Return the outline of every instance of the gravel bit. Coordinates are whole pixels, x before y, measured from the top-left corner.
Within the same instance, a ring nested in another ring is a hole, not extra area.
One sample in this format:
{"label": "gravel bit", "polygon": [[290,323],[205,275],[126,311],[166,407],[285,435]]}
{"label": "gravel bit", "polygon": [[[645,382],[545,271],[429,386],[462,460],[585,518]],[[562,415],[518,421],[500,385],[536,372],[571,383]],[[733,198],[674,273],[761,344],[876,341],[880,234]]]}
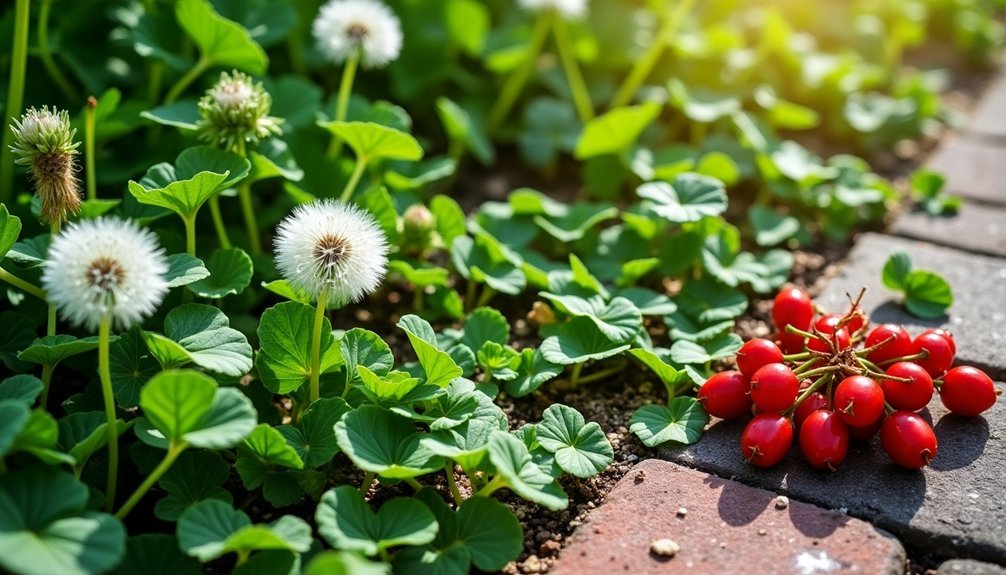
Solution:
{"label": "gravel bit", "polygon": [[673,557],[680,551],[680,547],[677,543],[670,539],[664,538],[665,539],[654,540],[651,544],[650,550],[652,554],[663,557]]}
{"label": "gravel bit", "polygon": [[774,502],[775,504],[775,508],[780,510],[785,509],[789,506],[789,500],[787,496],[780,495],[775,498]]}

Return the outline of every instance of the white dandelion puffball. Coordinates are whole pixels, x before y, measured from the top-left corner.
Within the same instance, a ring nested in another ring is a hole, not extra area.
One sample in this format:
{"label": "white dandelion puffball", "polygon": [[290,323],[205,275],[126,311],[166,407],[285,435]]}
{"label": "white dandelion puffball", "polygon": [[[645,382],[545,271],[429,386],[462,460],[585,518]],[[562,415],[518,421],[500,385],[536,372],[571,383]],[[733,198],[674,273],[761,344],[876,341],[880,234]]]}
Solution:
{"label": "white dandelion puffball", "polygon": [[153,233],[129,221],[115,218],[100,218],[71,224],[54,238],[49,248],[42,275],[42,281],[50,302],[55,305],[65,319],[75,325],[83,325],[92,330],[97,329],[103,317],[108,314],[115,327],[125,329],[138,323],[155,312],[169,289],[165,275],[168,269],[164,252]]}
{"label": "white dandelion puffball", "polygon": [[403,39],[400,22],[392,10],[378,0],[331,0],[322,7],[313,23],[312,30],[319,50],[328,58],[339,65],[355,53],[359,54],[361,64],[366,68],[380,68],[397,59],[401,51]]}
{"label": "white dandelion puffball", "polygon": [[330,199],[297,206],[292,213],[279,224],[275,240],[275,258],[278,270],[293,287],[309,293],[316,300],[326,287],[329,301],[341,304],[361,299],[378,288],[386,273],[388,246],[384,232],[370,213],[354,206]]}
{"label": "white dandelion puffball", "polygon": [[587,13],[587,6],[588,0],[518,0],[521,7],[526,10],[536,12],[547,10],[554,10],[567,20],[579,20],[585,17]]}

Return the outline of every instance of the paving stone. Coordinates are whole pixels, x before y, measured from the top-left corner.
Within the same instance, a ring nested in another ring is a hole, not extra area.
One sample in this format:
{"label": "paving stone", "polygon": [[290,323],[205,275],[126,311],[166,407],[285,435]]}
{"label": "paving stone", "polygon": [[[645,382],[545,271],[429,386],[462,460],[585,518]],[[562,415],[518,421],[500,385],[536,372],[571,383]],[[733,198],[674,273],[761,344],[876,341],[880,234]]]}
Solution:
{"label": "paving stone", "polygon": [[[731,573],[828,573],[903,574],[905,554],[901,544],[890,535],[860,520],[801,502],[793,502],[781,509],[774,504],[776,494],[663,461],[645,460],[630,470],[572,537],[549,573],[553,575],[611,575],[618,572],[639,575],[680,572],[692,575]],[[654,543],[664,539],[672,540],[680,549],[671,557],[659,555],[650,550]]]}
{"label": "paving stone", "polygon": [[[903,324],[914,333],[933,327],[947,327],[954,333],[958,352],[958,362],[987,370],[992,378],[1006,379],[1006,354],[1002,351],[1006,343],[1006,260],[971,254],[918,241],[869,233],[860,237],[840,275],[830,280],[817,300],[827,309],[839,312],[848,307],[847,293],[856,295],[863,286],[867,287],[864,308],[876,324],[890,322]],[[950,284],[956,299],[946,318],[935,320],[923,320],[910,315],[896,300],[898,295],[881,286],[881,271],[889,255],[896,250],[904,250],[910,255],[914,267],[938,271]]]}
{"label": "paving stone", "polygon": [[1002,257],[1006,255],[1006,208],[965,202],[957,214],[945,216],[932,216],[923,210],[917,209],[900,215],[889,228],[890,233],[963,249],[967,251]]}
{"label": "paving stone", "polygon": [[1006,77],[1000,77],[987,90],[981,99],[972,117],[969,127],[970,132],[986,136],[1006,138]]}
{"label": "paving stone", "polygon": [[[912,557],[934,562],[951,557],[965,557],[1006,564],[1006,477],[1006,399],[1001,398],[992,409],[977,418],[965,418],[948,414],[938,397],[921,413],[933,422],[938,441],[937,455],[930,466],[921,471],[906,470],[894,464],[882,450],[876,437],[868,444],[853,443],[845,462],[833,473],[814,469],[806,463],[795,445],[779,466],[769,469],[757,468],[746,463],[739,448],[739,438],[747,421],[713,421],[700,441],[690,446],[669,446],[658,450],[662,458],[751,485],[788,494],[792,499],[806,501],[825,508],[842,510],[897,535]],[[998,383],[998,390],[1006,390],[1006,385]]]}
{"label": "paving stone", "polygon": [[944,562],[938,569],[935,575],[1006,575],[1006,569],[997,565],[972,560],[962,559],[955,559]]}
{"label": "paving stone", "polygon": [[953,193],[958,193],[967,197],[990,203],[1006,204],[1006,146],[984,141],[957,137],[946,141],[929,162],[928,167],[943,172],[947,179],[946,190]]}

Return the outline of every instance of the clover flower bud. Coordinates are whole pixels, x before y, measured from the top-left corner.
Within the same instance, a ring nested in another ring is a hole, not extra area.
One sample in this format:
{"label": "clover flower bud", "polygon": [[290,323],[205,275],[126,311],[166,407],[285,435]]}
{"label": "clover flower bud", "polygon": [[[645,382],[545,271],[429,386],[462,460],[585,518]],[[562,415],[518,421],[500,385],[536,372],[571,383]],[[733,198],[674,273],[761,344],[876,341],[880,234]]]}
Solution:
{"label": "clover flower bud", "polygon": [[201,118],[197,123],[199,138],[217,146],[237,152],[247,143],[256,143],[261,140],[281,133],[280,125],[283,120],[269,116],[272,101],[270,96],[263,88],[261,83],[254,83],[250,77],[238,71],[232,73],[222,72],[218,81],[201,99],[198,106]]}

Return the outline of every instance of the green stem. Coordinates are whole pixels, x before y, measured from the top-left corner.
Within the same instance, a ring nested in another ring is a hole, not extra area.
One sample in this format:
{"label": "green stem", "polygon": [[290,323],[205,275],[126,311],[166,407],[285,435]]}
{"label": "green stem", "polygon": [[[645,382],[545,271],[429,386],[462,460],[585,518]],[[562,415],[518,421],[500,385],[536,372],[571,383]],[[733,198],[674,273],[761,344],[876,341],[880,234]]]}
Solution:
{"label": "green stem", "polygon": [[196,215],[194,214],[188,217],[183,217],[183,221],[185,229],[186,239],[186,251],[188,255],[195,257],[196,253],[196,235],[195,230]]}
{"label": "green stem", "polygon": [[497,475],[497,476],[475,494],[476,496],[489,497],[498,489],[506,487],[506,483],[502,476]]}
{"label": "green stem", "polygon": [[509,76],[491,110],[487,124],[487,130],[491,133],[496,131],[505,119],[535,67],[536,62],[546,40],[552,17],[548,12],[541,12],[537,17],[532,32],[525,61]]}
{"label": "green stem", "polygon": [[840,366],[825,366],[820,368],[812,369],[800,375],[802,379],[809,379],[816,376],[828,373],[832,373],[840,370]]}
{"label": "green stem", "polygon": [[564,20],[553,12],[553,28],[558,52],[580,120],[584,124],[594,118],[594,110],[588,89],[578,66],[572,40]]}
{"label": "green stem", "polygon": [[665,18],[653,42],[645,54],[636,63],[618,90],[610,105],[613,108],[624,106],[630,102],[637,92],[639,88],[656,66],[673,35],[695,3],[695,0],[680,0],[675,10]]}
{"label": "green stem", "polygon": [[476,306],[474,305],[476,300],[476,282],[470,278],[467,282],[464,302],[466,311],[472,311]]}
{"label": "green stem", "polygon": [[136,489],[129,498],[115,514],[117,519],[123,520],[148,491],[170,468],[175,461],[189,445],[183,442],[183,443],[170,445],[163,459],[157,466]]}
{"label": "green stem", "polygon": [[[22,111],[25,81],[30,8],[30,0],[15,0],[14,29],[10,63],[10,80],[3,116],[8,119],[19,117]],[[13,183],[15,166],[12,147],[14,134],[4,121],[2,142],[0,148],[0,202],[9,203],[13,195]]]}
{"label": "green stem", "polygon": [[445,463],[444,469],[450,491],[456,505],[460,505],[463,500],[462,496],[456,482],[454,475],[453,464],[449,461]]}
{"label": "green stem", "polygon": [[149,63],[148,70],[149,74],[147,90],[147,96],[148,102],[155,107],[159,100],[161,90],[163,83],[164,63],[161,61],[154,61]]}
{"label": "green stem", "polygon": [[260,255],[262,251],[256,216],[254,210],[251,194],[251,184],[249,180],[245,179],[240,184],[238,188],[239,196],[243,217],[247,231],[250,249],[253,255]]}
{"label": "green stem", "polygon": [[[353,53],[346,61],[344,65],[333,119],[340,122],[345,121],[348,109],[348,105],[359,61],[359,53]],[[337,158],[341,154],[343,143],[341,139],[337,136],[333,135],[327,153],[329,159]]]}
{"label": "green stem", "polygon": [[110,348],[110,329],[111,319],[107,312],[101,319],[99,330],[99,374],[103,395],[107,427],[108,457],[108,473],[105,506],[107,512],[111,512],[114,507],[116,492],[118,461],[118,434],[115,400],[111,381],[109,356]]}
{"label": "green stem", "polygon": [[811,358],[812,354],[809,352],[803,352],[799,353],[791,354],[787,355],[783,355],[784,361],[790,362],[803,361]]}
{"label": "green stem", "polygon": [[72,85],[63,74],[56,64],[52,57],[48,41],[48,26],[51,9],[52,0],[43,0],[40,10],[37,25],[38,47],[40,57],[50,77],[67,99],[76,101],[79,97]]}
{"label": "green stem", "polygon": [[0,266],[0,279],[15,287],[44,301],[47,299],[47,295],[44,290],[37,286],[12,274]]}
{"label": "green stem", "polygon": [[231,248],[231,244],[226,227],[223,221],[219,203],[219,197],[215,195],[210,197],[208,202],[215,230],[218,238],[218,242],[223,250]]}
{"label": "green stem", "polygon": [[495,294],[495,290],[488,285],[485,285],[475,305],[476,308],[481,307],[487,304]]}
{"label": "green stem", "polygon": [[85,111],[85,165],[87,196],[88,200],[93,200],[97,198],[96,184],[95,153],[95,108],[97,105],[97,100],[92,96],[87,99],[87,105]]}
{"label": "green stem", "polygon": [[579,377],[578,384],[581,385],[604,379],[625,369],[624,362],[623,364],[592,373],[586,376]]}
{"label": "green stem", "polygon": [[369,490],[375,478],[375,474],[371,472],[366,472],[365,474],[359,490],[361,494],[365,496]]}
{"label": "green stem", "polygon": [[[48,306],[47,315],[47,336],[53,336],[56,334],[57,321],[56,308],[54,304],[50,302]],[[50,234],[52,239],[59,235],[60,229],[60,224],[58,219],[50,224]]]}
{"label": "green stem", "polygon": [[833,377],[830,373],[828,376],[820,378],[806,389],[796,400],[791,408],[785,412],[786,417],[792,417],[796,410],[807,398],[821,387],[830,381]]}
{"label": "green stem", "polygon": [[365,170],[368,160],[367,156],[361,156],[356,159],[355,168],[340,197],[340,201],[348,204]]}
{"label": "green stem", "polygon": [[327,305],[328,295],[328,287],[326,286],[322,291],[318,299],[314,320],[311,347],[310,390],[310,402],[317,400],[320,396],[320,352],[323,327]]}
{"label": "green stem", "polygon": [[54,366],[45,364],[47,365],[43,365],[41,380],[42,378],[43,390],[40,399],[40,409],[47,410],[47,401],[50,390],[51,379],[54,370]]}
{"label": "green stem", "polygon": [[407,477],[402,480],[416,491],[420,490],[423,486],[414,478],[410,477]]}
{"label": "green stem", "polygon": [[816,357],[812,357],[801,364],[794,369],[793,370],[794,375],[800,375],[806,371],[813,368],[813,366],[822,358]]}
{"label": "green stem", "polygon": [[212,61],[205,57],[200,57],[196,64],[190,69],[174,84],[165,97],[163,104],[168,104],[173,102],[183,93],[185,89],[201,75],[205,71],[212,66]]}
{"label": "green stem", "polygon": [[579,385],[580,374],[583,368],[584,363],[575,364],[572,370],[570,378],[570,383],[574,386]]}

